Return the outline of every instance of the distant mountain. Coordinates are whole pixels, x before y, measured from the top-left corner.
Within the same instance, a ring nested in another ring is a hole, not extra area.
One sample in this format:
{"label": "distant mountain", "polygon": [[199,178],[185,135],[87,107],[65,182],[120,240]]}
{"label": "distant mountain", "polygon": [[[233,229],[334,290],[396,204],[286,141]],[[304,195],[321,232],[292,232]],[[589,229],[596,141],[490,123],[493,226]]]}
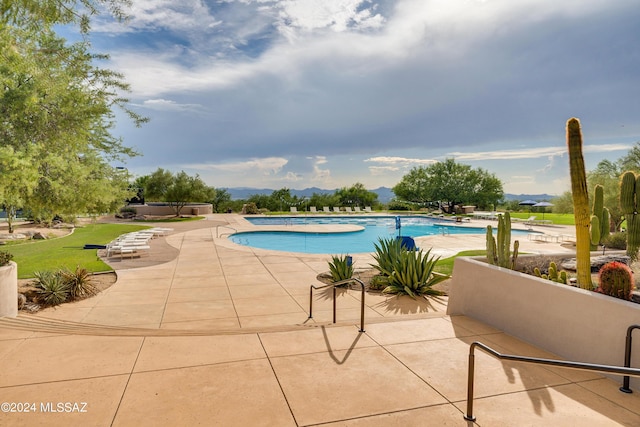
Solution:
{"label": "distant mountain", "polygon": [[[253,195],[269,195],[276,190],[270,189],[264,189],[244,187],[238,187],[234,188],[226,188],[227,192],[231,195],[232,200],[246,199]],[[311,197],[314,193],[321,194],[333,194],[338,189],[323,189],[315,187],[312,187],[300,190],[291,189],[290,192],[292,196],[303,197]],[[376,189],[368,190],[378,194],[379,203],[388,203],[394,196],[394,195],[390,188],[384,187],[380,187]]]}
{"label": "distant mountain", "polygon": [[[269,195],[276,190],[270,189],[262,189],[246,187],[237,187],[235,188],[225,188],[231,196],[232,200],[246,199],[253,195]],[[507,193],[504,198],[508,201],[514,200],[525,201],[523,200],[548,201],[557,196],[546,194],[512,194]],[[304,197],[311,197],[314,193],[321,194],[329,194],[333,193],[338,189],[323,189],[315,187],[312,187],[300,190],[290,189],[291,196]],[[369,191],[378,194],[378,201],[381,203],[389,203],[395,196],[391,189],[387,187],[380,187]]]}
{"label": "distant mountain", "polygon": [[520,195],[512,194],[505,194],[505,200],[508,201],[515,200],[522,201],[526,200],[543,201],[548,201],[558,196],[546,194],[518,194]]}

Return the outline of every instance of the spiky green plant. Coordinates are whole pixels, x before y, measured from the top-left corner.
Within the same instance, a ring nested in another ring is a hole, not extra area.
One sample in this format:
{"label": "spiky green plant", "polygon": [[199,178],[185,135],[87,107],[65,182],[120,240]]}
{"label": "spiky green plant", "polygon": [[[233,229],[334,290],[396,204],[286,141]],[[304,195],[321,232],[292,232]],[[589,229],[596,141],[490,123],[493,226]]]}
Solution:
{"label": "spiky green plant", "polygon": [[38,295],[38,300],[45,305],[56,306],[68,300],[70,294],[69,287],[60,271],[55,272],[51,271],[34,272],[35,280],[34,286],[36,287]]}
{"label": "spiky green plant", "polygon": [[389,239],[379,238],[377,243],[374,243],[375,252],[373,257],[377,264],[372,264],[370,265],[384,275],[386,271],[392,271],[397,262],[397,259],[403,250],[406,251],[403,247],[400,240],[391,238]]}
{"label": "spiky green plant", "polygon": [[538,277],[540,277],[544,279],[553,281],[558,283],[567,284],[568,278],[567,272],[563,270],[559,272],[555,262],[550,262],[548,269],[548,273],[543,275],[538,267],[534,267],[534,274]]}
{"label": "spiky green plant", "polygon": [[590,230],[591,242],[591,250],[597,250],[598,246],[610,233],[610,223],[609,210],[604,205],[604,191],[603,186],[598,184],[594,188],[594,201],[592,210]]}
{"label": "spiky green plant", "polygon": [[333,282],[336,282],[348,279],[353,276],[353,264],[351,261],[351,257],[347,255],[342,255],[338,256],[334,255],[332,258],[332,262],[329,262],[329,267]]}
{"label": "spiky green plant", "polygon": [[79,298],[88,297],[97,293],[97,289],[93,283],[90,272],[78,265],[74,271],[63,269],[59,273],[69,289],[69,295],[72,300]]}
{"label": "spiky green plant", "polygon": [[388,285],[383,291],[383,293],[404,294],[414,297],[418,295],[441,295],[444,293],[433,288],[433,286],[449,278],[449,276],[435,272],[434,269],[439,257],[430,256],[431,248],[424,253],[423,250],[415,251],[403,250],[396,259],[392,269],[383,272],[388,278]]}
{"label": "spiky green plant", "polygon": [[572,118],[567,121],[566,133],[566,137],[569,156],[571,185],[573,199],[576,234],[576,268],[578,285],[582,288],[587,289],[592,289],[590,256],[591,237],[590,234],[590,214],[589,210],[586,174],[582,149],[582,136],[579,119]]}
{"label": "spiky green plant", "polygon": [[602,266],[598,274],[599,284],[598,292],[622,299],[630,300],[634,286],[633,274],[630,268],[626,265],[624,263],[613,261]]}

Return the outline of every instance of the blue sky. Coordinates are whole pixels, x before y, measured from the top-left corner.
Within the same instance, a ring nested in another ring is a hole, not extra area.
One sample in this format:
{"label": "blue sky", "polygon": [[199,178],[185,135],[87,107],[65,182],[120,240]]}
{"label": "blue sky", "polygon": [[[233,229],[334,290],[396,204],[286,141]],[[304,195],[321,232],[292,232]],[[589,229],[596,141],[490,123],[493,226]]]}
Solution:
{"label": "blue sky", "polygon": [[135,175],[145,175],[159,167],[199,175],[213,187],[304,188],[314,186],[330,189],[361,182],[368,188],[394,185],[412,168],[448,158],[493,172],[503,181],[506,193],[560,193],[569,190],[568,163],[565,146],[565,122],[572,116],[582,121],[587,169],[604,159],[617,160],[640,139],[640,8],[635,0],[399,0],[217,0],[134,0],[127,25],[100,20],[93,23],[93,47],[112,56],[108,67],[123,72],[133,89],[130,96],[134,109],[152,120],[138,130],[122,117],[114,132],[145,155],[129,160],[125,166]]}

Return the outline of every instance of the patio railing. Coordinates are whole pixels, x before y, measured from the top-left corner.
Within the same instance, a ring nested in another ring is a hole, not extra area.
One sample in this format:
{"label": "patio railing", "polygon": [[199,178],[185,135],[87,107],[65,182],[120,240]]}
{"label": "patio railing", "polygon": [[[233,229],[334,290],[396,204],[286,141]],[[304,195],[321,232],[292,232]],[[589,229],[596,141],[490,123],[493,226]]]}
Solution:
{"label": "patio railing", "polygon": [[350,278],[341,281],[321,286],[317,286],[313,284],[310,287],[310,294],[309,319],[313,318],[312,312],[313,308],[313,293],[314,289],[323,289],[329,287],[333,287],[333,323],[336,323],[336,287],[355,281],[361,285],[361,319],[359,332],[365,332],[364,325],[365,301],[365,286],[364,282],[359,279],[355,278]]}

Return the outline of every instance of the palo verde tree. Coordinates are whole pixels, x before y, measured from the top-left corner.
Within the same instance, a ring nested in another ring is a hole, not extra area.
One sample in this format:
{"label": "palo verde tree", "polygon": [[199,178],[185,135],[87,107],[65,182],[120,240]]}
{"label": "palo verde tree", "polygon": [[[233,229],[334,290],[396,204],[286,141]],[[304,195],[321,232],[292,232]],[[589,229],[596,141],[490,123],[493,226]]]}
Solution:
{"label": "palo verde tree", "polygon": [[496,176],[480,168],[475,169],[468,165],[456,163],[454,159],[447,159],[443,162],[438,162],[426,167],[416,167],[403,177],[400,183],[393,187],[393,191],[398,198],[411,202],[423,204],[430,202],[439,202],[442,210],[449,213],[454,213],[455,206],[461,204],[475,205],[485,209],[490,205],[497,205],[502,199],[504,195],[502,183]]}
{"label": "palo verde tree", "polygon": [[338,198],[341,205],[348,206],[357,206],[361,207],[374,205],[377,201],[378,196],[377,194],[366,189],[362,183],[357,183],[349,187],[344,187],[337,190],[335,194]]}
{"label": "palo verde tree", "polygon": [[182,171],[174,175],[169,171],[159,168],[156,171],[146,178],[138,180],[145,185],[144,190],[145,198],[150,201],[159,201],[166,202],[176,210],[176,216],[180,215],[183,208],[189,203],[201,203],[209,201],[215,198],[215,189],[206,185],[199,175],[191,176]]}
{"label": "palo verde tree", "polygon": [[[4,147],[11,147],[18,158],[27,163],[34,172],[12,180],[13,190],[7,191],[7,181],[0,179],[0,194],[14,194],[1,200],[10,213],[18,207],[23,207],[45,221],[49,220],[56,214],[77,214],[111,207],[123,202],[123,181],[108,163],[115,160],[122,161],[136,153],[111,134],[115,121],[114,108],[120,107],[139,125],[147,120],[127,108],[128,100],[121,95],[129,89],[122,75],[100,67],[101,60],[107,56],[91,53],[89,35],[91,17],[105,6],[117,18],[123,17],[120,7],[127,0],[48,0],[38,1],[17,0],[2,1],[0,11],[0,138]],[[74,27],[82,37],[80,42],[70,43],[55,33],[56,26],[65,26],[70,32]]]}

